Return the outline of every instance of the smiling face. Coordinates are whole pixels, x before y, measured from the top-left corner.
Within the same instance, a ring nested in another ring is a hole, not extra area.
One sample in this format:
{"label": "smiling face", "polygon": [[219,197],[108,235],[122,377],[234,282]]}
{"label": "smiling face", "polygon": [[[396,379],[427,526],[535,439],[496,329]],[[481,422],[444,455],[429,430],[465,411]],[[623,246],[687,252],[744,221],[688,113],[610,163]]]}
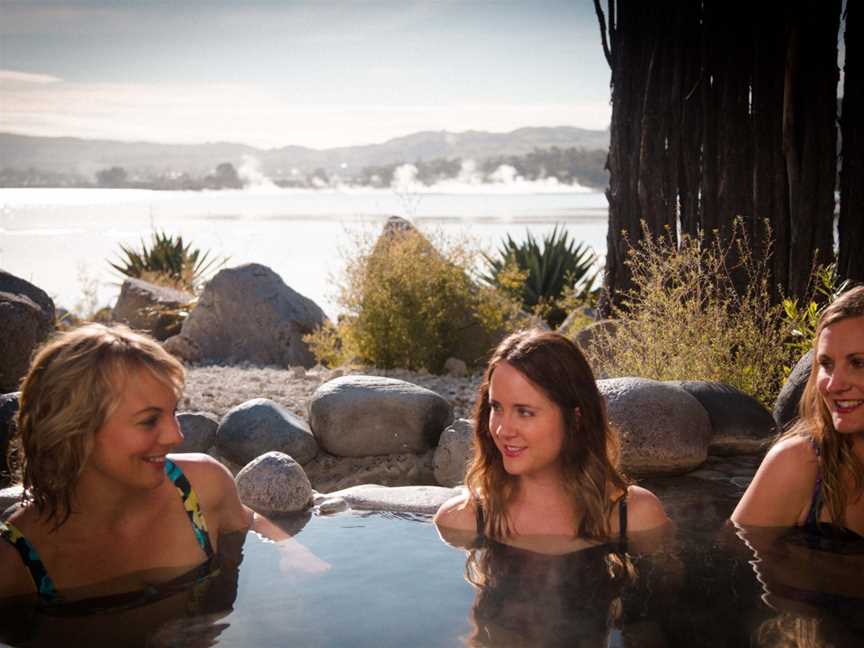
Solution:
{"label": "smiling face", "polygon": [[489,387],[489,431],[502,458],[504,469],[510,474],[516,476],[534,476],[549,472],[559,473],[561,468],[561,454],[566,433],[565,424],[560,407],[522,373],[507,362],[500,362],[492,374]]}
{"label": "smiling face", "polygon": [[160,380],[148,369],[138,369],[118,377],[121,386],[116,407],[95,434],[93,448],[83,471],[96,477],[133,488],[155,488],[161,485],[165,478],[165,455],[183,439],[176,415],[177,396],[169,384]]}
{"label": "smiling face", "polygon": [[825,327],[820,334],[816,350],[817,373],[816,382],[819,393],[830,414],[835,429],[842,434],[864,432],[864,317],[853,317],[837,321]]}

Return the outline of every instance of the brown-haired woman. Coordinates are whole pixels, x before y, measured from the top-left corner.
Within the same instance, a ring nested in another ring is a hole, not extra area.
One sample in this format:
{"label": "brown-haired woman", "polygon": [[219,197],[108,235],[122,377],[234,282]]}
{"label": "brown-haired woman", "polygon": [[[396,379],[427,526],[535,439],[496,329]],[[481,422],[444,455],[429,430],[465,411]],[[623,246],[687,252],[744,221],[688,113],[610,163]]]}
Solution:
{"label": "brown-haired woman", "polygon": [[655,528],[669,522],[661,503],[650,491],[628,484],[617,468],[618,442],[608,423],[603,402],[590,367],[577,346],[567,338],[551,332],[527,331],[510,336],[499,345],[486,369],[475,408],[475,454],[466,476],[467,493],[443,504],[434,518],[439,529],[471,532],[483,537],[520,544],[518,538],[543,536],[548,553],[566,552],[590,543],[624,537],[627,532]]}
{"label": "brown-haired woman", "polygon": [[811,531],[854,539],[864,535],[864,432],[864,286],[859,286],[841,295],[825,309],[817,327],[812,368],[799,406],[800,418],[777,442],[767,454],[731,517],[738,525],[766,527],[802,527]]}
{"label": "brown-haired woman", "polygon": [[231,474],[220,464],[205,455],[167,455],[182,439],[175,413],[184,380],[184,368],[155,341],[124,328],[89,325],[54,337],[37,353],[22,386],[18,423],[26,500],[0,528],[0,597],[35,594],[45,603],[67,602],[141,590],[168,581],[208,564],[218,550],[219,536],[232,531],[248,529],[254,514],[241,503]]}

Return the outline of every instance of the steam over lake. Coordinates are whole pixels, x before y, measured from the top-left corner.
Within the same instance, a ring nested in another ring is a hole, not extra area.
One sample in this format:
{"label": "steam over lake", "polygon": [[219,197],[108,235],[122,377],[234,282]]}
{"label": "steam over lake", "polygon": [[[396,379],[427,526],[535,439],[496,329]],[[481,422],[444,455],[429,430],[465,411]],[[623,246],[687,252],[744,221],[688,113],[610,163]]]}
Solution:
{"label": "steam over lake", "polygon": [[491,251],[507,233],[521,242],[529,229],[537,238],[551,231],[556,224],[563,225],[576,240],[586,242],[602,258],[605,254],[607,227],[607,200],[602,193],[554,183],[522,182],[499,185],[467,185],[455,184],[404,192],[376,189],[314,190],[285,190],[266,186],[240,191],[199,192],[165,192],[113,189],[0,189],[0,267],[41,287],[61,306],[72,309],[81,301],[85,283],[98,284],[99,305],[112,303],[119,291],[119,276],[108,264],[108,259],[117,260],[120,243],[137,247],[155,229],[181,235],[195,246],[229,258],[229,266],[255,261],[273,268],[289,286],[318,303],[331,318],[337,314],[332,277],[340,272],[344,263],[341,251],[349,248],[353,233],[377,234],[386,218],[394,214],[408,217],[423,230],[455,236],[468,236]]}

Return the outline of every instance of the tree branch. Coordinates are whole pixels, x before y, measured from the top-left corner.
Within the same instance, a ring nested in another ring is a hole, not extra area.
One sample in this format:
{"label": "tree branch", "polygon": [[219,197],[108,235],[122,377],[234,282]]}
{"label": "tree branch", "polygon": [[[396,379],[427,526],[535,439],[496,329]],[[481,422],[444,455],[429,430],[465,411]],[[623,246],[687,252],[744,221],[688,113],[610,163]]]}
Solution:
{"label": "tree branch", "polygon": [[606,19],[602,8],[600,4],[600,0],[594,0],[594,5],[600,28],[601,40],[604,53],[606,59],[611,69],[612,63],[612,57],[608,43]]}

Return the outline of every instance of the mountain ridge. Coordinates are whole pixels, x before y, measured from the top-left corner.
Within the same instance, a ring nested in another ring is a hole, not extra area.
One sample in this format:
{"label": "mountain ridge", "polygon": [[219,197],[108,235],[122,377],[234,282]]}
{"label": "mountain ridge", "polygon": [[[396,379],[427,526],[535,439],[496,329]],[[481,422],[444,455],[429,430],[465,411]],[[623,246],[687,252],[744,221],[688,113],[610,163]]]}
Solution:
{"label": "mountain ridge", "polygon": [[440,131],[419,131],[377,143],[319,149],[296,145],[268,148],[259,148],[244,144],[222,141],[193,144],[170,144],[140,141],[132,142],[71,137],[46,137],[0,132],[0,168],[31,169],[59,173],[74,173],[90,176],[103,169],[119,166],[134,174],[182,173],[207,174],[224,161],[239,166],[253,156],[266,176],[278,177],[321,169],[333,174],[349,168],[355,171],[365,167],[440,159],[473,159],[478,162],[493,157],[527,154],[536,149],[561,148],[608,149],[610,131],[585,129],[571,126],[552,127],[524,127],[505,133],[470,130],[462,132]]}

